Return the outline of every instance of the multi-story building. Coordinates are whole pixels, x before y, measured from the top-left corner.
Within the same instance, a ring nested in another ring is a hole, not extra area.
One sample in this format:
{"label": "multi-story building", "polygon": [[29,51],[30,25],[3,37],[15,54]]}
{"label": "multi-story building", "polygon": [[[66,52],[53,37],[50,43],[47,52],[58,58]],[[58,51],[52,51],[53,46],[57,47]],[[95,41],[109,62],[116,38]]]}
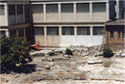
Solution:
{"label": "multi-story building", "polygon": [[103,43],[104,42],[103,35],[105,25],[104,23],[109,20],[109,0],[31,0],[32,9],[33,19],[33,25],[35,32],[35,38],[36,42],[38,41],[44,46],[61,46],[80,45],[91,46],[95,45],[99,45]]}
{"label": "multi-story building", "polygon": [[6,35],[8,37],[12,37],[18,35],[24,37],[29,41],[31,42],[33,39],[32,28],[31,21],[32,23],[31,15],[32,15],[30,11],[30,1],[28,0],[0,0],[0,31],[1,35]]}

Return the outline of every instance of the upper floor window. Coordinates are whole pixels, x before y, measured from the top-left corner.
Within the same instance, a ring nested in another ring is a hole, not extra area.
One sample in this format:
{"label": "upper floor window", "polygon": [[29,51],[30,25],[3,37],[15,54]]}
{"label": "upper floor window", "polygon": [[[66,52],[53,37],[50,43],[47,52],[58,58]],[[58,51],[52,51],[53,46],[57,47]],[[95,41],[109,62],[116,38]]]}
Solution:
{"label": "upper floor window", "polygon": [[103,35],[104,31],[104,27],[93,27],[93,34],[96,35]]}
{"label": "upper floor window", "polygon": [[58,4],[47,4],[46,7],[46,12],[49,13],[58,13]]}
{"label": "upper floor window", "polygon": [[93,12],[106,12],[106,3],[93,3]]}
{"label": "upper floor window", "polygon": [[32,11],[34,14],[43,13],[43,5],[42,4],[38,4],[36,5],[32,5]]}
{"label": "upper floor window", "polygon": [[23,5],[17,5],[17,14],[23,14]]}
{"label": "upper floor window", "polygon": [[62,27],[62,35],[74,35],[74,27]]}
{"label": "upper floor window", "polygon": [[39,28],[41,27],[36,27],[34,28],[35,32],[35,35],[44,35],[44,28],[43,27]]}
{"label": "upper floor window", "polygon": [[67,3],[69,4],[61,4],[61,12],[64,13],[73,13],[73,4],[71,3]]}
{"label": "upper floor window", "polygon": [[89,12],[89,3],[78,3],[77,6],[77,12],[80,13],[85,12]]}
{"label": "upper floor window", "polygon": [[8,9],[9,15],[15,15],[15,5],[8,5]]}
{"label": "upper floor window", "polygon": [[59,35],[59,28],[57,27],[47,27],[47,35]]}
{"label": "upper floor window", "polygon": [[4,5],[0,5],[0,15],[4,15],[5,14]]}
{"label": "upper floor window", "polygon": [[88,27],[77,27],[77,34],[80,35],[90,35],[90,28]]}

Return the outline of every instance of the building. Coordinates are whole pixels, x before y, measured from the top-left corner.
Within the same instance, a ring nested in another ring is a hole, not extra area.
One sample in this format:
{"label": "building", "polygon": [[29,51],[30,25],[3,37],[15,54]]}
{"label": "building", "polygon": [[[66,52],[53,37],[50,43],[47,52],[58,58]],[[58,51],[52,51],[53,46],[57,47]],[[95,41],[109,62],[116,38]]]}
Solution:
{"label": "building", "polygon": [[35,39],[37,43],[38,41],[44,46],[62,46],[81,45],[90,46],[103,44],[104,40],[103,36],[104,32],[105,22],[109,20],[109,0],[31,0],[32,9],[33,19],[33,25],[35,32]]}
{"label": "building", "polygon": [[33,42],[32,26],[31,21],[32,23],[32,19],[31,14],[32,16],[30,9],[30,1],[28,0],[0,0],[0,31],[1,35],[6,35],[8,37],[12,37],[17,35],[23,37],[25,37],[29,42]]}

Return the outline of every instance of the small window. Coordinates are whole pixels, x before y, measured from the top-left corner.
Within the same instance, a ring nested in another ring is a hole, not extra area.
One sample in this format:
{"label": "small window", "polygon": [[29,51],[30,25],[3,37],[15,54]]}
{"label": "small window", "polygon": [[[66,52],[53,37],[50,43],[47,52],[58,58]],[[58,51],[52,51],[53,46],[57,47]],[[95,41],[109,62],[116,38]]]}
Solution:
{"label": "small window", "polygon": [[4,5],[0,5],[0,15],[4,15],[5,14]]}
{"label": "small window", "polygon": [[93,12],[106,12],[106,3],[94,3],[93,6]]}
{"label": "small window", "polygon": [[15,5],[8,5],[8,9],[9,15],[15,15]]}
{"label": "small window", "polygon": [[57,27],[47,27],[47,35],[59,35],[59,28]]}
{"label": "small window", "polygon": [[77,6],[77,12],[80,13],[85,12],[89,12],[89,4],[87,3],[78,3]]}
{"label": "small window", "polygon": [[46,7],[46,12],[49,13],[58,13],[58,5],[56,4],[47,4]]}
{"label": "small window", "polygon": [[23,14],[23,5],[17,5],[17,14]]}
{"label": "small window", "polygon": [[44,28],[43,27],[41,28],[34,28],[35,31],[35,35],[44,35]]}
{"label": "small window", "polygon": [[96,35],[103,35],[104,31],[104,27],[93,27],[93,34]]}
{"label": "small window", "polygon": [[74,27],[62,27],[62,35],[74,35]]}
{"label": "small window", "polygon": [[70,4],[61,4],[61,12],[64,13],[73,13],[73,4],[69,3]]}
{"label": "small window", "polygon": [[111,39],[114,38],[114,32],[112,30],[110,33],[110,37]]}
{"label": "small window", "polygon": [[32,12],[35,14],[43,13],[43,5],[42,4],[38,4],[36,5],[32,5]]}
{"label": "small window", "polygon": [[88,27],[77,27],[77,34],[80,35],[90,35],[90,28]]}

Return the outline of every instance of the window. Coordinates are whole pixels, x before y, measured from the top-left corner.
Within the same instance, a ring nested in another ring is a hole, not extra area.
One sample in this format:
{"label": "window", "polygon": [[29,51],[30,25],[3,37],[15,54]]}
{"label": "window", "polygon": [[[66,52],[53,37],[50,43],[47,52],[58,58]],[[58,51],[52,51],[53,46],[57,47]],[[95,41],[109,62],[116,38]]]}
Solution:
{"label": "window", "polygon": [[30,5],[25,5],[24,9],[25,7],[25,21],[26,23],[31,21],[30,10]]}
{"label": "window", "polygon": [[119,40],[121,37],[121,33],[122,32],[118,31],[118,36]]}
{"label": "window", "polygon": [[59,35],[59,28],[57,27],[47,27],[47,35]]}
{"label": "window", "polygon": [[5,36],[6,34],[6,32],[4,31],[0,31],[0,36]]}
{"label": "window", "polygon": [[35,33],[35,35],[44,35],[44,28],[42,26],[41,28],[39,27],[35,28],[34,27]]}
{"label": "window", "polygon": [[13,29],[9,31],[10,38],[11,37],[15,37],[17,34],[17,30],[15,29]]}
{"label": "window", "polygon": [[106,3],[94,3],[93,6],[93,12],[105,12],[106,10]]}
{"label": "window", "polygon": [[4,15],[5,13],[4,9],[4,5],[0,5],[0,15]]}
{"label": "window", "polygon": [[87,3],[78,3],[77,6],[77,12],[80,13],[85,12],[89,12],[89,4]]}
{"label": "window", "polygon": [[17,5],[17,14],[23,14],[23,5]]}
{"label": "window", "polygon": [[62,35],[74,35],[74,27],[62,27]]}
{"label": "window", "polygon": [[24,37],[24,29],[18,29],[18,34],[20,37]]}
{"label": "window", "polygon": [[42,4],[38,4],[36,5],[32,5],[32,11],[34,14],[43,13],[43,5]]}
{"label": "window", "polygon": [[114,38],[114,32],[112,31],[110,31],[110,38]]}
{"label": "window", "polygon": [[90,28],[88,27],[77,27],[77,34],[80,35],[90,35]]}
{"label": "window", "polygon": [[103,35],[104,31],[104,27],[93,27],[93,34],[96,35]]}
{"label": "window", "polygon": [[73,13],[73,4],[69,4],[71,3],[67,4],[61,4],[61,12],[64,13]]}
{"label": "window", "polygon": [[58,13],[58,5],[56,4],[47,4],[46,7],[46,12],[49,13]]}
{"label": "window", "polygon": [[15,5],[8,5],[8,9],[9,15],[15,15]]}

